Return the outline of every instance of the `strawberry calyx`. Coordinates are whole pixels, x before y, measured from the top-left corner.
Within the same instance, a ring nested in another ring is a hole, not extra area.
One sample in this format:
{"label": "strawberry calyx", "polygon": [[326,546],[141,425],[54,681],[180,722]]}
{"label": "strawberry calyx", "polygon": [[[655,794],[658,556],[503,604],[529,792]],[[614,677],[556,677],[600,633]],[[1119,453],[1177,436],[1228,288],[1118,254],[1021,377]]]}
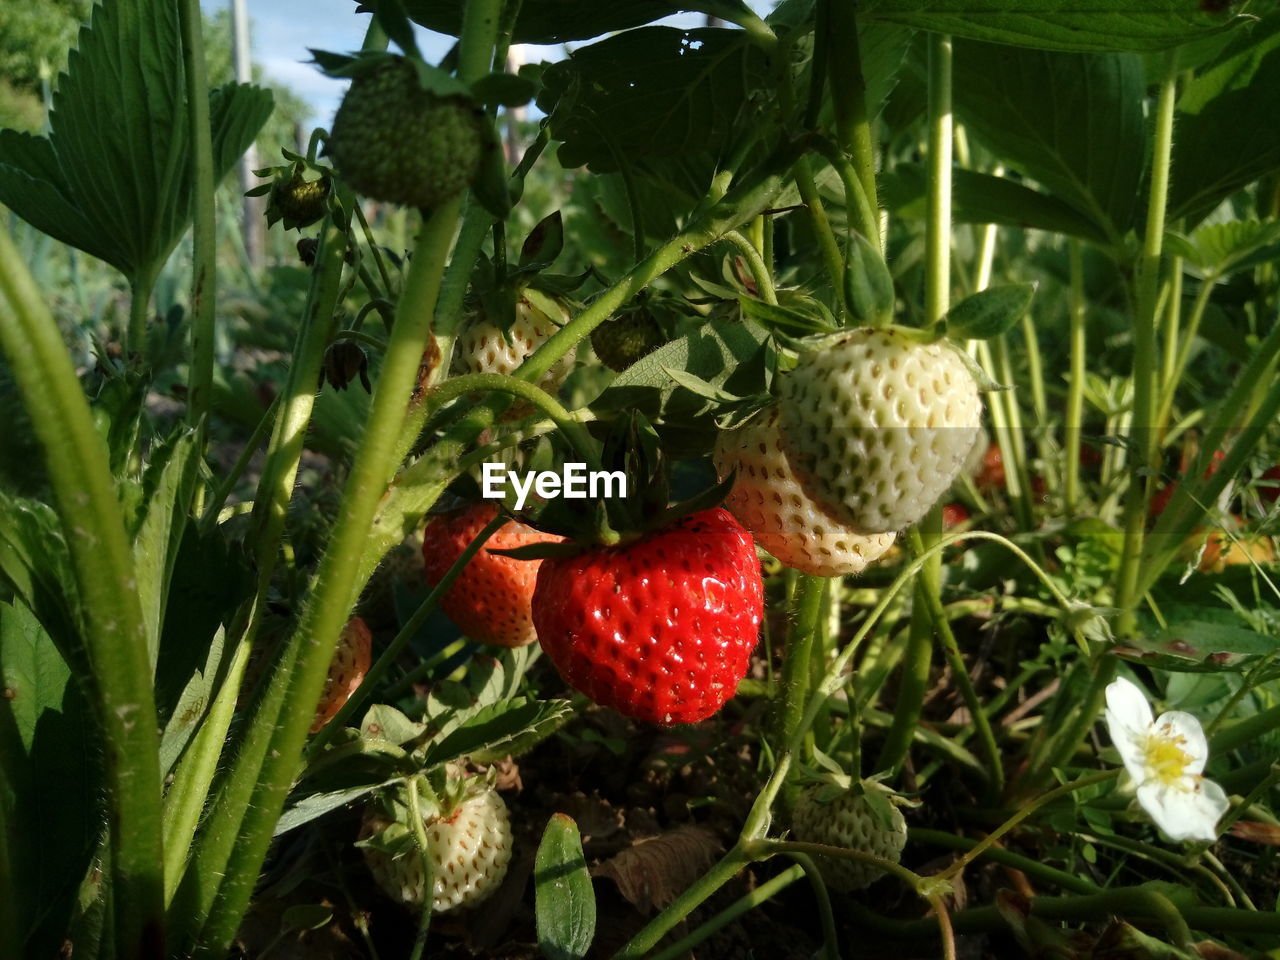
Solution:
{"label": "strawberry calyx", "polygon": [[634,410],[615,420],[603,445],[602,470],[624,475],[626,496],[583,500],[554,499],[529,510],[512,512],[515,518],[541,531],[565,537],[562,543],[534,544],[509,550],[490,550],[494,553],[524,560],[570,557],[602,545],[624,547],[668,528],[687,517],[723,504],[734,483],[733,474],[705,487],[686,499],[671,503],[670,462],[651,423],[640,413]]}

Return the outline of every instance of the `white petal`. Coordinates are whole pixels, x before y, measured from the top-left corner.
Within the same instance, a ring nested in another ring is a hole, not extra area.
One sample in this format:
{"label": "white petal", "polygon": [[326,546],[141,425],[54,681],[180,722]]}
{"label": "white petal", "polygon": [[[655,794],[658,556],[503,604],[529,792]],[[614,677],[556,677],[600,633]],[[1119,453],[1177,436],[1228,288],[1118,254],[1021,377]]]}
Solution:
{"label": "white petal", "polygon": [[1157,735],[1180,738],[1182,748],[1190,759],[1184,773],[1195,775],[1202,773],[1208,757],[1208,743],[1199,719],[1191,714],[1181,711],[1171,711],[1163,714],[1155,721]]}
{"label": "white petal", "polygon": [[1138,687],[1129,681],[1122,678],[1111,683],[1106,690],[1107,705],[1106,718],[1109,734],[1131,778],[1140,785],[1145,780],[1145,742],[1150,733],[1152,714],[1146,699]]}
{"label": "white petal", "polygon": [[1106,692],[1108,726],[1115,730],[1117,725],[1132,733],[1141,732],[1145,734],[1151,724],[1153,715],[1146,697],[1139,687],[1125,678],[1119,678],[1107,686]]}
{"label": "white petal", "polygon": [[1193,840],[1214,841],[1217,837],[1216,824],[1228,806],[1225,794],[1217,784],[1200,778],[1187,777],[1170,786],[1153,782],[1142,784],[1138,789],[1136,797],[1158,828],[1173,840],[1179,842]]}

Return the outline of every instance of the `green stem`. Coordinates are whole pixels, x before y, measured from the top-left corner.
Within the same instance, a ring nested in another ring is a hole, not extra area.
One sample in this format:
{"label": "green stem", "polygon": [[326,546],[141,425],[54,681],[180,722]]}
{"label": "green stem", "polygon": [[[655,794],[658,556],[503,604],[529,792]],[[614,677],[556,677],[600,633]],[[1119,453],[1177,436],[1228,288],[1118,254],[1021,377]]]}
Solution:
{"label": "green stem", "polygon": [[[287,794],[300,765],[303,745],[339,638],[355,597],[355,576],[366,537],[395,466],[393,460],[404,417],[406,398],[411,395],[435,306],[460,204],[456,199],[439,207],[423,225],[404,288],[367,424],[344,491],[343,507],[316,575],[313,590],[289,647],[306,654],[298,659],[291,676],[278,676],[272,686],[290,684],[275,724],[268,724],[270,713],[259,717],[252,735],[271,737],[262,763],[233,768],[232,778],[246,778],[256,785],[244,816],[241,835],[228,862],[224,879],[201,936],[202,954],[222,956],[233,938],[247,905]],[[471,21],[473,8],[498,5],[476,3],[467,6],[467,20]]]}
{"label": "green stem", "polygon": [[421,913],[409,960],[420,960],[427,940],[433,910],[434,896],[434,875],[435,867],[425,829],[419,794],[419,778],[413,776],[408,783],[409,810],[412,829],[423,872],[423,887]]}
{"label": "green stem", "polygon": [[152,686],[147,637],[138,595],[132,553],[106,450],[56,323],[6,229],[0,228],[0,346],[41,444],[77,586],[86,652],[91,669],[92,704],[101,733],[107,803],[116,954],[121,957],[159,958],[165,955],[158,725]]}
{"label": "green stem", "polygon": [[494,391],[507,394],[527,401],[536,406],[552,420],[574,449],[594,471],[601,469],[597,446],[586,431],[586,427],[553,396],[533,383],[504,375],[476,373],[454,377],[434,389],[428,397],[429,407],[436,409],[448,402],[471,393]]}
{"label": "green stem", "polygon": [[[922,592],[922,598],[926,600],[933,627],[937,634],[945,657],[951,669],[953,679],[959,688],[964,702],[970,714],[989,768],[990,792],[997,796],[1003,789],[1005,779],[1001,756],[989,718],[974,687],[950,624],[950,620],[942,605],[939,594],[930,590]],[[910,533],[913,550],[918,554],[923,552],[924,544],[919,531],[913,529]]]}
{"label": "green stem", "polygon": [[647,955],[655,947],[665,934],[752,861],[740,842],[732,848],[708,871],[688,888],[643,928],[614,955],[613,960],[636,960]]}
{"label": "green stem", "polygon": [[765,903],[781,891],[806,875],[805,867],[797,863],[739,899],[733,904],[703,923],[691,933],[651,956],[647,960],[676,960],[687,955],[690,950],[749,911]]}
{"label": "green stem", "polygon": [[[1280,914],[1231,908],[1186,906],[1179,909],[1166,897],[1147,888],[1122,888],[1085,896],[1059,897],[1037,897],[1025,901],[1031,916],[1052,921],[1077,923],[1109,920],[1119,915],[1157,919],[1177,940],[1190,928],[1264,937],[1280,936]],[[849,908],[859,922],[901,938],[924,938],[938,935],[937,925],[930,920],[893,921],[852,902]],[[952,918],[956,931],[963,933],[1006,933],[1009,927],[996,906],[988,906],[961,911]]]}
{"label": "green stem", "polygon": [[[182,852],[170,851],[169,865],[182,863],[214,780],[233,713],[249,648],[253,643],[279,553],[279,548],[316,397],[315,387],[327,343],[330,339],[346,249],[346,227],[330,216],[320,236],[317,257],[288,380],[277,401],[279,410],[253,504],[248,543],[253,544],[257,576],[255,594],[236,614],[226,634],[232,667],[211,711],[178,768],[165,807],[166,834]],[[229,780],[210,815],[210,822],[178,891],[172,894],[171,917],[189,926],[184,932],[189,939],[207,914],[251,794],[253,780]],[[254,725],[235,763],[259,762],[269,743],[264,726]]]}
{"label": "green stem", "polygon": [[217,246],[212,138],[209,111],[209,95],[202,30],[203,16],[198,0],[183,0],[179,5],[187,99],[187,120],[191,145],[193,240],[193,275],[191,296],[192,348],[187,395],[187,423],[206,431],[211,402],[215,339]]}
{"label": "green stem", "polygon": [[[839,291],[843,289],[843,276],[844,272],[843,255],[840,245],[836,238],[817,188],[808,157],[803,157],[795,162],[795,181],[802,200],[808,212],[811,226],[818,241],[820,253],[833,289]],[[843,312],[842,295],[834,298],[839,312]]]}
{"label": "green stem", "polygon": [[[932,623],[927,596],[929,589],[925,581],[935,566],[928,559],[938,554],[933,551],[916,555],[924,560],[914,592],[916,600],[911,610],[906,647],[902,656],[902,668],[891,725],[885,735],[875,767],[877,771],[889,771],[896,776],[905,763],[919,727],[925,697],[928,690],[933,648]],[[935,525],[940,529],[940,521]]]}
{"label": "green stem", "polygon": [[[939,323],[949,308],[951,278],[950,264],[953,127],[951,92],[952,45],[949,37],[938,34],[929,35],[928,112],[928,193],[927,206],[924,325]],[[931,665],[933,622],[931,611],[941,609],[941,552],[934,549],[942,533],[941,508],[936,504],[920,522],[916,556],[924,560],[915,587],[917,602],[913,607],[895,720],[882,747],[878,768],[898,772],[906,759],[922,710]]]}
{"label": "green stem", "polygon": [[206,533],[212,530],[226,501],[256,454],[261,443],[274,423],[280,407],[280,396],[277,395],[261,418],[246,442],[236,462],[228,473],[221,481],[206,505],[201,521],[201,526]]}
{"label": "green stem", "polygon": [[[1007,490],[1016,512],[1021,529],[1030,531],[1034,526],[1033,493],[1024,439],[1026,434],[1015,389],[997,393],[995,402],[1003,405],[1003,418],[1008,445],[1001,443],[1001,451],[1005,467]],[[1006,334],[1002,334],[990,341],[995,365],[995,376],[998,382],[1008,385],[1016,383]]]}
{"label": "green stem", "polygon": [[953,130],[952,97],[952,43],[950,37],[942,34],[929,34],[928,112],[929,143],[926,236],[926,281],[924,318],[927,325],[940,321],[949,309]]}
{"label": "green stem", "polygon": [[[1203,278],[1185,329],[1178,335],[1176,355],[1172,363],[1168,367],[1164,379],[1157,422],[1157,426],[1162,429],[1167,425],[1177,393],[1177,388],[1185,373],[1195,339],[1211,298],[1217,279],[1216,274],[1208,274]],[[1179,271],[1177,284],[1180,288],[1181,280]]]}
{"label": "green stem", "polygon": [[811,885],[818,908],[821,928],[823,932],[823,949],[822,956],[827,960],[840,960],[838,940],[830,898],[825,881],[820,870],[811,857],[802,853],[794,853],[790,855],[802,868]]}
{"label": "green stem", "polygon": [[737,249],[744,260],[756,284],[759,298],[766,304],[777,305],[778,301],[770,271],[757,247],[738,230],[729,230],[724,237]]}
{"label": "green stem", "polygon": [[1121,771],[1117,769],[1095,773],[1064,784],[1028,802],[1023,803],[1015,813],[940,874],[945,879],[957,878],[969,864],[993,846],[995,842],[1036,811],[1048,803],[1077,791],[1118,777]]}
{"label": "green stem", "polygon": [[864,225],[864,235],[876,248],[880,249],[880,232],[873,213],[878,210],[875,147],[871,120],[866,101],[866,85],[863,73],[857,17],[857,4],[835,0],[825,0],[820,9],[831,44],[838,55],[826,57],[826,63],[835,118],[835,131],[840,148],[851,157],[866,206],[873,214],[872,220]]}
{"label": "green stem", "polygon": [[1116,629],[1121,637],[1129,635],[1135,628],[1135,611],[1140,599],[1139,580],[1146,517],[1150,494],[1150,471],[1156,467],[1155,415],[1157,402],[1155,364],[1158,287],[1172,151],[1177,82],[1177,49],[1168,54],[1165,74],[1160,87],[1154,123],[1146,229],[1137,267],[1137,306],[1134,329],[1134,355],[1132,375],[1134,390],[1133,420],[1130,435],[1134,452],[1129,464],[1130,486],[1124,517],[1125,533],[1117,581],[1116,604],[1120,611]]}
{"label": "green stem", "polygon": [[804,714],[811,675],[810,661],[813,652],[815,635],[819,628],[827,582],[825,578],[806,574],[799,577],[794,600],[795,611],[783,658],[780,698],[774,702],[773,739],[775,743],[789,743]]}
{"label": "green stem", "polygon": [[140,357],[145,364],[148,349],[148,331],[150,316],[150,303],[158,275],[158,268],[150,266],[140,268],[130,279],[130,307],[128,327],[125,339],[125,355]]}
{"label": "green stem", "polygon": [[[1067,891],[1082,894],[1091,894],[1099,892],[1099,887],[1091,881],[1073,874],[1047,865],[1038,860],[1015,853],[999,846],[988,845],[979,855],[984,859],[994,861],[1021,871],[1044,882],[1053,884]],[[914,842],[961,851],[972,851],[981,841],[943,831],[912,827],[910,831],[910,839]]]}
{"label": "green stem", "polygon": [[377,684],[394,663],[402,651],[435,610],[454,582],[489,538],[509,520],[500,511],[465,548],[371,667],[357,688],[326,726],[313,737],[307,748],[308,757],[318,756],[325,746],[375,689]]}
{"label": "green stem", "polygon": [[1280,727],[1280,703],[1236,723],[1224,727],[1210,739],[1210,755],[1220,754],[1232,751]]}
{"label": "green stem", "polygon": [[1074,238],[1069,241],[1070,263],[1070,354],[1067,401],[1065,416],[1066,449],[1065,456],[1065,509],[1069,518],[1072,514],[1080,497],[1079,469],[1083,424],[1084,386],[1086,374],[1086,299],[1084,285],[1082,246],[1080,240]]}

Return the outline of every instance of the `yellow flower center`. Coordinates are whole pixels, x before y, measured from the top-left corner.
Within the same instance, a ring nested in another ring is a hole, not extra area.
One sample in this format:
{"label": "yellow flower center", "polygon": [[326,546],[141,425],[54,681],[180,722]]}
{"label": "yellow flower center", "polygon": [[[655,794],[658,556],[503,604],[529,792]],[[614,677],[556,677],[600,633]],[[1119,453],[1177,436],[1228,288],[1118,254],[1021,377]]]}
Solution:
{"label": "yellow flower center", "polygon": [[1173,736],[1165,729],[1153,732],[1146,737],[1142,746],[1144,764],[1150,778],[1167,785],[1172,785],[1185,776],[1185,772],[1192,759],[1188,752],[1184,749],[1185,739],[1181,736]]}

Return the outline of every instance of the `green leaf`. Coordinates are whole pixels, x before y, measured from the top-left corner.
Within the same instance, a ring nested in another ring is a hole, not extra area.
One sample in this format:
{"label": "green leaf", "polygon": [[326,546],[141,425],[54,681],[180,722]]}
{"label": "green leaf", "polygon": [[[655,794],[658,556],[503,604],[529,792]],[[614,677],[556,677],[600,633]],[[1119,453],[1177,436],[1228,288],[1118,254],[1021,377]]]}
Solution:
{"label": "green leaf", "polygon": [[[561,213],[558,209],[540,221],[529,234],[522,246],[519,265],[522,270],[540,270],[550,266],[562,252],[564,245],[564,228]],[[555,316],[554,306],[550,315]],[[533,291],[531,295],[536,296],[538,291]]]}
{"label": "green leaf", "polygon": [[1230,194],[1280,166],[1280,58],[1280,14],[1272,14],[1248,30],[1242,30],[1211,65],[1189,83],[1179,100],[1169,199],[1169,219],[1185,218],[1190,225],[1198,222]]}
{"label": "green leaf", "polygon": [[[1009,178],[958,168],[953,171],[953,217],[956,222],[998,225],[1028,229],[1039,229],[1103,243],[1108,239],[1105,229],[1085,214],[1063,201],[1040,192]],[[891,210],[903,217],[923,220],[926,216],[927,179],[924,167],[916,162],[897,165],[881,179],[880,200]]]}
{"label": "green leaf", "polygon": [[596,927],[596,908],[594,891],[583,853],[579,830],[574,820],[565,814],[557,813],[550,818],[538,848],[534,869],[536,922],[539,948],[547,960],[582,960],[590,948]]}
{"label": "green leaf", "polygon": [[1146,128],[1143,107],[1146,90],[1140,57],[1128,54],[1068,54],[958,41],[955,46],[954,82],[957,115],[998,157],[1044,187],[1118,239],[1134,224],[1144,167]]}
{"label": "green leaf", "polygon": [[[679,4],[655,0],[613,0],[605,4],[597,0],[524,0],[512,36],[512,43],[559,44],[567,41],[582,40],[642,25],[688,8]],[[463,10],[467,0],[404,0],[404,5],[413,20],[429,29],[454,36],[460,36]]]}
{"label": "green leaf", "polygon": [[538,106],[550,114],[551,135],[562,142],[557,154],[564,167],[588,165],[593,172],[607,172],[648,159],[719,150],[749,117],[751,83],[768,69],[765,54],[741,31],[714,29],[681,30],[669,27],[647,27],[577,49],[569,59],[552,65],[544,74]]}
{"label": "green leaf", "polygon": [[71,669],[37,619],[23,604],[0,603],[0,762],[0,862],[7,861],[11,875],[21,880],[6,888],[4,895],[16,900],[16,913],[26,925],[27,955],[53,956],[60,945],[75,904],[78,884],[86,872],[100,829],[101,797],[92,722],[79,685],[73,682]]}
{"label": "green leaf", "polygon": [[1182,257],[1203,276],[1210,275],[1221,277],[1263,263],[1275,260],[1280,253],[1280,221],[1239,220],[1202,225],[1189,236],[1171,232],[1166,238],[1170,252]]}
{"label": "green leaf", "polygon": [[490,762],[521,754],[536,745],[569,720],[573,714],[572,703],[563,700],[531,702],[522,697],[489,705],[476,712],[443,739],[430,746],[423,765],[435,765],[468,756],[478,763]]}
{"label": "green leaf", "polygon": [[990,339],[1008,331],[1027,312],[1037,287],[1032,282],[992,286],[967,297],[948,311],[944,319],[947,335],[955,340]]}
{"label": "green leaf", "polygon": [[339,790],[312,794],[304,797],[284,811],[276,825],[273,835],[277,837],[287,832],[318,818],[331,811],[342,807],[372,793],[376,790],[399,783],[401,778],[397,777],[378,783],[364,784]]}
{"label": "green leaf", "polygon": [[[117,267],[131,279],[159,268],[189,223],[191,198],[190,145],[186,118],[185,89],[176,5],[134,0],[112,0],[94,6],[90,25],[81,30],[78,48],[69,55],[67,71],[56,86],[48,140],[6,132],[0,135],[0,201],[43,231]],[[215,176],[221,180],[255,137],[272,111],[271,93],[249,85],[229,84],[209,94]]]}
{"label": "green leaf", "polygon": [[861,324],[879,325],[892,319],[896,300],[893,279],[882,254],[862,234],[850,233],[845,249],[844,293],[846,305],[855,321]]}
{"label": "green leaf", "polygon": [[971,39],[1052,50],[1086,52],[1163,50],[1229,28],[1246,18],[1205,12],[1183,0],[964,0],[866,0],[863,14],[871,21],[881,20]]}
{"label": "green leaf", "polygon": [[670,377],[669,369],[681,369],[717,387],[724,387],[740,397],[760,391],[738,389],[740,365],[756,354],[767,341],[767,332],[757,324],[719,319],[686,336],[667,343],[621,373],[593,406],[606,411],[636,409],[652,421],[671,405],[680,388]]}
{"label": "green leaf", "polygon": [[148,649],[154,672],[158,658],[161,632],[170,579],[175,565],[184,530],[199,458],[195,431],[183,431],[154,451],[145,485],[144,518],[134,538],[133,551],[138,590],[148,639]]}
{"label": "green leaf", "polygon": [[111,263],[113,252],[107,239],[98,235],[70,197],[70,189],[62,179],[56,156],[47,139],[11,130],[0,130],[0,202],[26,221],[48,235]]}
{"label": "green leaf", "polygon": [[128,275],[157,266],[178,239],[173,224],[178,185],[185,177],[184,79],[177,6],[136,0],[112,0],[95,6],[90,24],[81,31],[78,47],[69,55],[67,73],[60,80],[54,95],[50,139],[74,201],[92,226],[114,250],[110,261]]}
{"label": "green leaf", "polygon": [[202,668],[194,672],[180,693],[162,730],[160,749],[160,766],[162,775],[167,775],[180,756],[204,717],[214,695],[214,684],[222,658],[225,641],[225,630],[220,628],[209,645]]}
{"label": "green leaf", "polygon": [[52,508],[36,500],[14,497],[0,489],[0,582],[6,582],[50,634],[65,659],[83,666],[88,677],[88,665],[83,652],[77,583],[58,517]]}
{"label": "green leaf", "polygon": [[403,745],[421,735],[425,729],[424,724],[413,721],[396,708],[383,704],[376,704],[367,711],[361,723],[360,731],[362,739],[383,741],[398,745]]}
{"label": "green leaf", "polygon": [[1148,629],[1114,649],[1118,655],[1159,669],[1182,672],[1242,672],[1280,646],[1280,639],[1257,632],[1238,614],[1228,609],[1190,604],[1171,603],[1162,606],[1161,611],[1167,625],[1159,628],[1149,616],[1143,619]]}
{"label": "green leaf", "polygon": [[537,85],[526,74],[491,73],[472,84],[472,93],[477,102],[490,106],[521,107],[530,102],[537,93]]}

